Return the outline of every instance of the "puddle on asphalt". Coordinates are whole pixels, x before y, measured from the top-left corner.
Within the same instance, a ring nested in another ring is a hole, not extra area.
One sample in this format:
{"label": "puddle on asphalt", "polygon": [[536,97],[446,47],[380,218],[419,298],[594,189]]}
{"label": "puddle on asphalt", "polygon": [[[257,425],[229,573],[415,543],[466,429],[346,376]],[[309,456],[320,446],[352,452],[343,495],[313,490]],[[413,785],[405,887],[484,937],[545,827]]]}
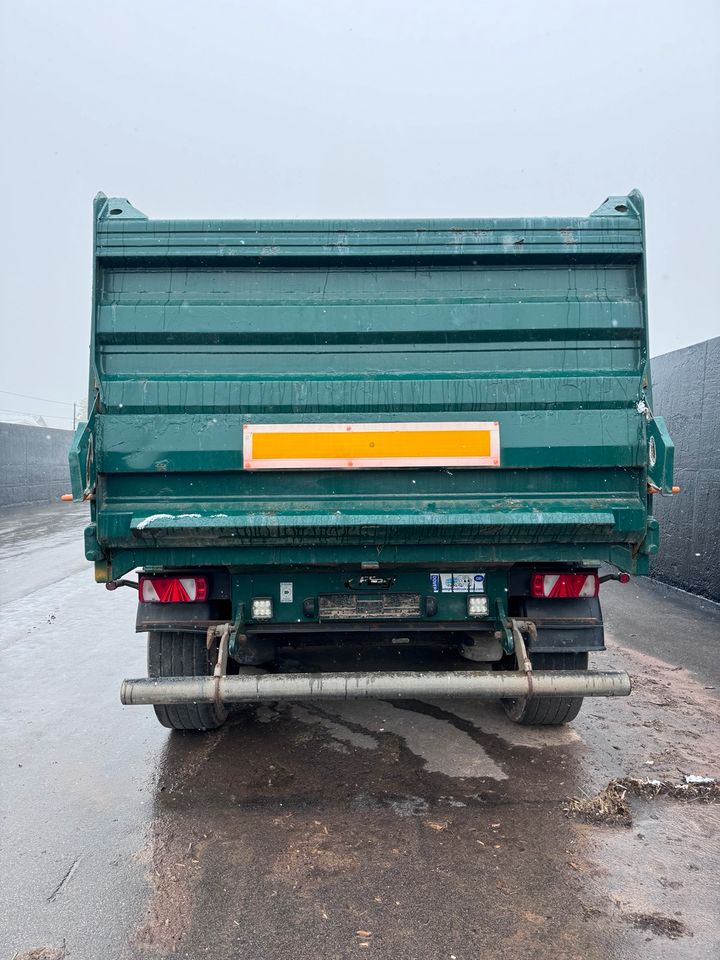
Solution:
{"label": "puddle on asphalt", "polygon": [[429,700],[428,704],[469,722],[477,729],[500,739],[513,746],[541,749],[549,747],[565,746],[582,741],[580,735],[569,725],[558,727],[525,727],[511,722],[498,705],[490,706],[486,703],[470,699],[456,699],[452,700]]}
{"label": "puddle on asphalt", "polygon": [[454,778],[486,778],[504,781],[509,775],[491,758],[477,741],[445,719],[414,711],[410,702],[398,708],[388,701],[348,701],[326,706],[321,710],[293,705],[291,715],[302,722],[320,726],[331,738],[366,750],[377,749],[379,742],[372,734],[390,733],[400,737],[410,751],[423,761],[425,770],[430,773],[439,773]]}
{"label": "puddle on asphalt", "polygon": [[[438,773],[454,778],[483,778],[505,781],[509,775],[506,769],[492,758],[475,737],[459,727],[469,724],[477,733],[488,735],[511,746],[537,750],[556,747],[563,747],[582,742],[580,735],[570,726],[555,728],[528,728],[511,723],[497,707],[466,699],[460,700],[405,701],[395,703],[388,701],[349,701],[320,707],[295,704],[290,707],[291,716],[302,723],[320,728],[329,736],[328,747],[343,752],[347,745],[365,750],[377,750],[379,743],[376,734],[394,734],[402,739],[406,747],[422,761],[427,772]],[[267,707],[258,719],[265,722],[272,718]],[[456,726],[453,718],[464,722]]]}
{"label": "puddle on asphalt", "polygon": [[316,712],[312,709],[298,704],[293,704],[289,711],[292,718],[308,725],[318,725],[329,735],[335,746],[347,744],[365,750],[373,750],[378,748],[379,744],[377,739],[367,734],[358,732],[342,723],[334,721],[322,713]]}

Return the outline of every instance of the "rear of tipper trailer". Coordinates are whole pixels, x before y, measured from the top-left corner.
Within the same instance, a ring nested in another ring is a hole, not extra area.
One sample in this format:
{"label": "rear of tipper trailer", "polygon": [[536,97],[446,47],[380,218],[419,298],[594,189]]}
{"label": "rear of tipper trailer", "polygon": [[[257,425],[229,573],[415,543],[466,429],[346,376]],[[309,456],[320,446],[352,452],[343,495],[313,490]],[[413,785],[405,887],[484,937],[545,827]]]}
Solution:
{"label": "rear of tipper trailer", "polygon": [[91,504],[84,545],[99,584],[138,589],[136,631],[147,632],[149,677],[123,681],[120,699],[127,704],[153,704],[159,720],[170,728],[207,730],[223,724],[232,703],[306,699],[463,697],[501,700],[512,722],[553,725],[574,719],[585,696],[627,696],[631,685],[626,673],[588,669],[588,657],[605,649],[599,591],[604,581],[645,573],[659,542],[652,497],[672,494],[673,448],[662,419],[653,415],[648,351],[643,200],[636,191],[607,200],[584,218],[335,221],[151,220],[124,199],[95,199],[94,274],[88,422],[78,429],[70,456],[74,496]]}

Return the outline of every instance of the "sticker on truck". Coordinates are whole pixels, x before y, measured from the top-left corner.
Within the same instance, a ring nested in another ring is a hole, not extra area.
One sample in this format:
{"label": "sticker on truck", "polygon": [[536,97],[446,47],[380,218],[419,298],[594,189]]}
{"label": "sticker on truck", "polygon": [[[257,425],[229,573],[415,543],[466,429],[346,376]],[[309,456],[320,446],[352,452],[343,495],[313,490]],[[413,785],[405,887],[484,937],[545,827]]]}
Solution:
{"label": "sticker on truck", "polygon": [[246,470],[277,469],[366,469],[416,467],[499,467],[500,461],[499,422],[462,421],[456,422],[293,424],[245,424],[243,431],[243,465]]}
{"label": "sticker on truck", "polygon": [[435,573],[430,575],[433,592],[476,593],[485,593],[485,573]]}

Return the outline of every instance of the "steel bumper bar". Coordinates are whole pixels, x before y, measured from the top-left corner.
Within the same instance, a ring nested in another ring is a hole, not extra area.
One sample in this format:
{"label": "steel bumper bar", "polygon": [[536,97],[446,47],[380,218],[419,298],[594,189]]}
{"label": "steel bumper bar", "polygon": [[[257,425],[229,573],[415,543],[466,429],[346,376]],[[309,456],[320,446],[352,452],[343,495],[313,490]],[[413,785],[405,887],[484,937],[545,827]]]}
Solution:
{"label": "steel bumper bar", "polygon": [[284,700],[343,700],[363,698],[427,698],[460,697],[482,699],[547,697],[628,696],[631,691],[630,677],[623,672],[555,671],[522,672],[509,671],[464,670],[460,671],[305,673],[274,674],[257,672],[239,675],[129,679],[122,682],[120,700],[126,705],[172,704],[214,702],[239,703]]}

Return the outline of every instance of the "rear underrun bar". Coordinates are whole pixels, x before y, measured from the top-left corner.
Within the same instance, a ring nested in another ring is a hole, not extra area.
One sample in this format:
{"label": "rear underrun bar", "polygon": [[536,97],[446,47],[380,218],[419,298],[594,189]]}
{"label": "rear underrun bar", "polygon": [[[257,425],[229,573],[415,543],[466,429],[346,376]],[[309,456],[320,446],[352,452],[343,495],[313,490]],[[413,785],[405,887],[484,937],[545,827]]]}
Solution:
{"label": "rear underrun bar", "polygon": [[632,689],[627,672],[552,671],[525,672],[507,671],[466,670],[461,671],[302,673],[293,674],[243,673],[239,675],[128,679],[122,682],[120,698],[124,705],[170,704],[219,702],[234,703],[285,700],[342,700],[372,698],[471,698],[489,700],[502,698],[551,697],[628,696]]}

